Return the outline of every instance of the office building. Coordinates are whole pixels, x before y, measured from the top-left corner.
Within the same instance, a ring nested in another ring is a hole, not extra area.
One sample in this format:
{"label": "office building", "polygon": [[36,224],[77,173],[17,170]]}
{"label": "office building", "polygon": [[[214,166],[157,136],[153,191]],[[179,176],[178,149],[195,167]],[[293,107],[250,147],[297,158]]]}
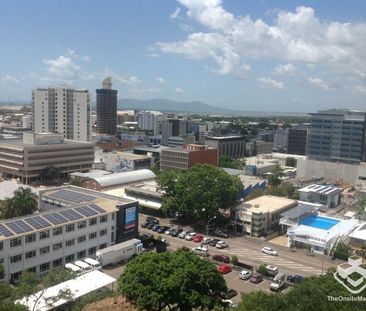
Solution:
{"label": "office building", "polygon": [[168,119],[170,120],[165,120],[161,122],[161,133],[162,137],[161,141],[162,145],[167,146],[168,144],[169,137],[175,136],[179,136],[187,134],[187,122],[186,120],[176,119]]}
{"label": "office building", "polygon": [[114,136],[116,135],[117,123],[117,90],[112,90],[112,84],[111,79],[112,78],[108,77],[103,80],[103,88],[96,90],[97,119],[97,129],[98,133],[103,134]]}
{"label": "office building", "polygon": [[245,138],[241,136],[215,136],[211,137],[205,137],[205,145],[215,149],[218,149],[219,153],[219,157],[226,156],[231,157],[229,158],[236,159],[241,158],[245,156],[245,150],[246,146],[245,142]]}
{"label": "office building", "polygon": [[300,200],[303,201],[322,204],[328,208],[332,208],[336,207],[340,204],[341,200],[342,189],[331,186],[321,185],[316,184],[312,184],[308,186],[298,190],[300,195]]}
{"label": "office building", "polygon": [[163,119],[163,115],[161,112],[157,111],[142,111],[138,113],[138,125],[139,129],[145,131],[149,131],[154,135],[159,135],[161,131],[160,127],[160,123]]}
{"label": "office building", "polygon": [[28,114],[22,117],[22,128],[29,129],[33,128],[32,127],[32,115],[30,114]]}
{"label": "office building", "polygon": [[195,137],[195,143],[198,144],[204,144],[204,140],[207,133],[207,125],[202,123],[200,122],[202,121],[197,122],[193,120],[194,121],[188,121],[188,133],[193,133]]}
{"label": "office building", "polygon": [[27,184],[33,180],[39,179],[42,170],[50,166],[58,167],[62,177],[67,175],[72,172],[82,171],[86,171],[92,168],[94,160],[94,144],[86,142],[80,142],[64,139],[62,134],[38,133],[24,133],[22,139],[6,140],[0,141],[0,173],[6,176],[18,178],[23,183]]}
{"label": "office building", "polygon": [[193,133],[190,133],[179,136],[173,136],[169,137],[168,142],[168,146],[171,147],[181,147],[184,145],[191,144],[195,144],[195,136]]}
{"label": "office building", "polygon": [[306,155],[312,159],[331,161],[336,161],[352,163],[365,162],[365,135],[366,113],[352,110],[333,109],[311,114],[311,123],[308,134],[307,147]]}
{"label": "office building", "polygon": [[137,113],[135,110],[124,110],[122,111],[117,111],[117,125],[122,125],[126,123],[128,124],[130,122],[138,122],[138,118]]}
{"label": "office building", "polygon": [[260,131],[257,136],[257,140],[267,142],[273,142],[274,134],[274,132],[272,131],[266,130],[262,130],[264,131]]}
{"label": "office building", "polygon": [[49,89],[38,88],[32,92],[32,99],[33,131],[39,133],[58,133],[63,134],[64,138],[79,141],[90,141],[91,137],[91,122],[90,99],[89,92],[85,90],[72,89],[63,87],[58,87]]}
{"label": "office building", "polygon": [[308,130],[308,126],[306,125],[299,125],[289,129],[288,132],[287,153],[290,154],[301,155],[305,155],[306,153],[307,139]]}
{"label": "office building", "polygon": [[273,149],[273,142],[267,142],[258,140],[254,140],[246,143],[246,150],[248,155],[250,156],[254,156],[262,154],[268,154],[272,153]]}
{"label": "office building", "polygon": [[288,135],[289,129],[285,128],[286,129],[280,128],[278,128],[278,129],[274,131],[273,138],[273,150],[281,152],[283,152],[287,150],[288,140]]}
{"label": "office building", "polygon": [[216,149],[201,145],[196,145],[190,144],[188,145],[184,145],[183,148],[166,148],[161,150],[160,159],[160,170],[174,169],[175,170],[186,170],[190,168],[196,164],[208,164],[216,166],[218,165],[218,150]]}
{"label": "office building", "polygon": [[67,263],[87,257],[94,257],[97,250],[133,238],[138,232],[138,202],[73,186],[65,186],[42,191],[39,194],[40,212],[36,214],[7,220],[0,222],[0,258],[3,263],[5,271],[5,281],[17,281],[24,270],[40,274],[56,268],[62,267]]}

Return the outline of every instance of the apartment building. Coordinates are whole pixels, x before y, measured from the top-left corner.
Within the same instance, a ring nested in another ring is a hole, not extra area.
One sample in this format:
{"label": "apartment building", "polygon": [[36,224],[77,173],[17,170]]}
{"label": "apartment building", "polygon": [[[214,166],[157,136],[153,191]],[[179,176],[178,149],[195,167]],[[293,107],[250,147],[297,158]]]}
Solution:
{"label": "apartment building", "polygon": [[58,133],[63,134],[64,138],[79,141],[90,141],[91,137],[90,126],[91,122],[90,99],[88,90],[81,90],[62,87],[57,87],[53,88],[38,88],[32,92],[32,99],[33,131],[43,133]]}
{"label": "apartment building", "polygon": [[287,153],[290,154],[301,155],[305,155],[306,151],[307,141],[308,126],[304,125],[299,125],[289,129],[288,132]]}
{"label": "apartment building", "polygon": [[183,145],[183,148],[166,148],[161,150],[160,159],[160,168],[162,171],[167,169],[182,170],[186,170],[190,168],[196,164],[209,164],[217,166],[218,164],[218,150],[213,148],[208,148],[207,146],[199,145],[189,144],[187,145]]}
{"label": "apartment building", "polygon": [[245,138],[241,136],[215,136],[211,137],[205,137],[205,145],[215,149],[218,149],[219,153],[219,157],[223,156],[227,156],[233,159],[236,159],[244,157],[246,148],[245,142]]}
{"label": "apartment building", "polygon": [[159,135],[160,133],[160,122],[161,122],[163,118],[163,114],[161,112],[157,111],[142,111],[138,113],[138,126],[140,130],[149,131],[150,131],[155,135]]}
{"label": "apartment building", "polygon": [[5,274],[5,281],[17,281],[24,270],[41,274],[55,268],[61,267],[70,262],[87,257],[94,257],[97,250],[132,238],[137,234],[138,226],[138,202],[73,186],[66,186],[42,191],[39,197],[41,211],[36,214],[7,220],[0,222],[0,261],[4,264]]}
{"label": "apartment building", "polygon": [[60,169],[60,173],[65,176],[72,172],[82,171],[86,171],[92,168],[94,161],[94,144],[86,142],[80,142],[64,139],[62,134],[40,133],[24,133],[22,139],[6,140],[0,141],[0,172],[6,176],[19,178],[21,182],[27,184],[33,180],[38,179],[42,170],[50,166],[54,166]]}

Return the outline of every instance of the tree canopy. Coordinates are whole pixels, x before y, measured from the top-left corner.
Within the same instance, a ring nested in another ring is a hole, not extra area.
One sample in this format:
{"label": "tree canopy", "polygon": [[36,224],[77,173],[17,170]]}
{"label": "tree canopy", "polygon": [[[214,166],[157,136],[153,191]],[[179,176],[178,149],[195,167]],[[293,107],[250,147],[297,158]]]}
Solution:
{"label": "tree canopy", "polygon": [[123,273],[120,277],[118,281],[119,292],[136,305],[141,310],[146,310],[151,311],[158,310],[162,310],[166,307],[176,306],[180,310],[189,310],[200,307],[200,310],[212,310],[214,306],[222,301],[216,296],[210,293],[226,289],[225,280],[218,272],[214,264],[202,259],[194,254],[184,250],[179,250],[173,253],[145,253],[137,257],[128,263]]}
{"label": "tree canopy", "polygon": [[239,192],[244,188],[239,178],[235,176],[231,176],[221,169],[207,164],[199,164],[184,172],[165,171],[160,174],[157,180],[158,186],[165,194],[163,198],[163,207],[169,214],[173,215],[177,214],[206,223],[209,219],[215,216],[220,216],[222,211],[230,209],[234,204],[238,198]]}
{"label": "tree canopy", "polygon": [[337,259],[347,260],[350,255],[351,257],[351,250],[349,246],[345,243],[342,241],[340,241],[337,245],[335,250],[334,253],[334,257],[339,258]]}
{"label": "tree canopy", "polygon": [[60,176],[60,169],[54,166],[49,166],[42,170],[40,175],[42,179],[42,180],[49,181],[53,181],[59,178]]}
{"label": "tree canopy", "polygon": [[31,214],[37,210],[38,206],[37,202],[36,197],[29,188],[22,188],[22,187],[14,191],[14,195],[12,198],[8,198],[0,202],[0,208],[1,218],[6,219],[23,216],[26,215]]}
{"label": "tree canopy", "polygon": [[236,169],[242,169],[245,164],[246,163],[240,160],[231,159],[229,156],[221,156],[219,159],[219,161],[218,166],[220,167]]}

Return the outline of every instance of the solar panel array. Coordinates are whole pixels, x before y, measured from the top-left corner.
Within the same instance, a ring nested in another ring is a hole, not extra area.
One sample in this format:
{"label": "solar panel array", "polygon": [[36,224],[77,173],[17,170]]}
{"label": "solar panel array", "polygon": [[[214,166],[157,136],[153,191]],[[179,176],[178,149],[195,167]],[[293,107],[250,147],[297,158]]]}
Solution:
{"label": "solar panel array", "polygon": [[88,195],[73,191],[63,189],[55,192],[49,195],[49,197],[56,199],[62,200],[64,201],[76,203],[76,204],[84,202],[90,202],[96,199],[96,197],[94,196]]}
{"label": "solar panel array", "polygon": [[53,225],[58,225],[86,218],[86,217],[95,216],[106,212],[107,211],[95,204],[88,205],[74,208],[69,208],[58,212],[54,212],[25,218],[21,220],[10,221],[0,224],[0,235],[6,237],[10,237],[16,235],[34,231],[49,227]]}

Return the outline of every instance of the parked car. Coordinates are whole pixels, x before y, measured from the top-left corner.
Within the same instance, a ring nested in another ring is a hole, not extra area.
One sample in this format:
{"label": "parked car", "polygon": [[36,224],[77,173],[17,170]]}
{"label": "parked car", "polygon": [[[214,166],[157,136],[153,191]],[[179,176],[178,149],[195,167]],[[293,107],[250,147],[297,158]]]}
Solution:
{"label": "parked car", "polygon": [[156,232],[162,227],[159,225],[155,225],[152,227],[152,231]]}
{"label": "parked car", "polygon": [[263,253],[275,256],[279,255],[278,254],[278,252],[273,249],[269,247],[263,247],[262,250]]}
{"label": "parked car", "polygon": [[232,271],[232,267],[229,265],[223,263],[219,265],[218,271],[223,274],[226,274],[231,272]]}
{"label": "parked car", "polygon": [[167,246],[170,245],[169,241],[165,239],[161,239],[161,241],[167,245]]}
{"label": "parked car", "polygon": [[223,241],[219,241],[218,243],[217,241],[216,248],[220,249],[227,248],[229,246],[227,242]]}
{"label": "parked car", "polygon": [[209,243],[210,246],[216,246],[216,244],[221,240],[217,239],[212,239]]}
{"label": "parked car", "polygon": [[250,282],[257,284],[263,281],[263,275],[259,273],[253,273],[250,279]]}
{"label": "parked car", "polygon": [[185,236],[185,238],[188,242],[189,241],[193,240],[193,237],[197,234],[195,232],[191,232],[189,233]]}
{"label": "parked car", "polygon": [[178,237],[182,239],[184,239],[186,235],[190,233],[190,231],[182,231],[182,232],[178,234]]}
{"label": "parked car", "polygon": [[225,305],[231,307],[229,308],[234,309],[238,307],[238,304],[233,301],[229,299],[223,299],[222,301]]}
{"label": "parked car", "polygon": [[214,255],[213,254],[212,259],[217,261],[226,263],[230,263],[230,258],[228,256],[224,255]]}
{"label": "parked car", "polygon": [[146,228],[149,223],[150,222],[145,222],[141,224],[142,229],[143,228]]}
{"label": "parked car", "polygon": [[252,275],[252,272],[248,270],[242,270],[239,274],[239,279],[246,280],[250,279]]}
{"label": "parked car", "polygon": [[146,229],[150,229],[150,230],[156,225],[153,223],[149,223],[146,225]]}
{"label": "parked car", "polygon": [[159,219],[155,218],[156,217],[147,216],[146,218],[146,222],[150,222],[155,224],[159,224],[160,223]]}
{"label": "parked car", "polygon": [[176,228],[170,228],[168,229],[164,232],[164,233],[168,235],[171,235],[172,231],[176,230],[174,229]]}
{"label": "parked car", "polygon": [[223,238],[229,238],[229,234],[226,232],[222,230],[217,229],[215,230],[211,233],[215,236],[217,236]]}
{"label": "parked car", "polygon": [[171,228],[168,226],[162,226],[156,231],[159,233],[164,233],[169,229]]}
{"label": "parked car", "polygon": [[300,275],[288,275],[287,277],[287,281],[293,283],[298,283],[296,284],[300,283],[304,281],[304,277]]}
{"label": "parked car", "polygon": [[192,252],[196,254],[201,256],[208,257],[210,255],[208,249],[205,247],[203,247],[200,246],[192,248]]}
{"label": "parked car", "polygon": [[272,283],[270,285],[270,290],[275,291],[279,291],[285,284],[285,274],[283,273],[278,273],[274,278]]}
{"label": "parked car", "polygon": [[205,245],[206,245],[210,243],[211,240],[212,242],[212,239],[207,237],[205,237],[202,241],[201,243]]}
{"label": "parked car", "polygon": [[174,237],[178,237],[178,236],[182,231],[183,233],[183,229],[174,229],[172,230],[170,235]]}
{"label": "parked car", "polygon": [[204,238],[205,237],[201,234],[197,234],[193,237],[193,241],[198,243],[201,242],[202,242],[202,241]]}
{"label": "parked car", "polygon": [[220,293],[220,297],[223,299],[230,299],[238,295],[238,292],[234,289],[229,288],[225,291],[221,291]]}
{"label": "parked car", "polygon": [[278,274],[278,267],[270,265],[268,265],[266,266],[267,272],[267,274],[271,276],[274,276]]}

